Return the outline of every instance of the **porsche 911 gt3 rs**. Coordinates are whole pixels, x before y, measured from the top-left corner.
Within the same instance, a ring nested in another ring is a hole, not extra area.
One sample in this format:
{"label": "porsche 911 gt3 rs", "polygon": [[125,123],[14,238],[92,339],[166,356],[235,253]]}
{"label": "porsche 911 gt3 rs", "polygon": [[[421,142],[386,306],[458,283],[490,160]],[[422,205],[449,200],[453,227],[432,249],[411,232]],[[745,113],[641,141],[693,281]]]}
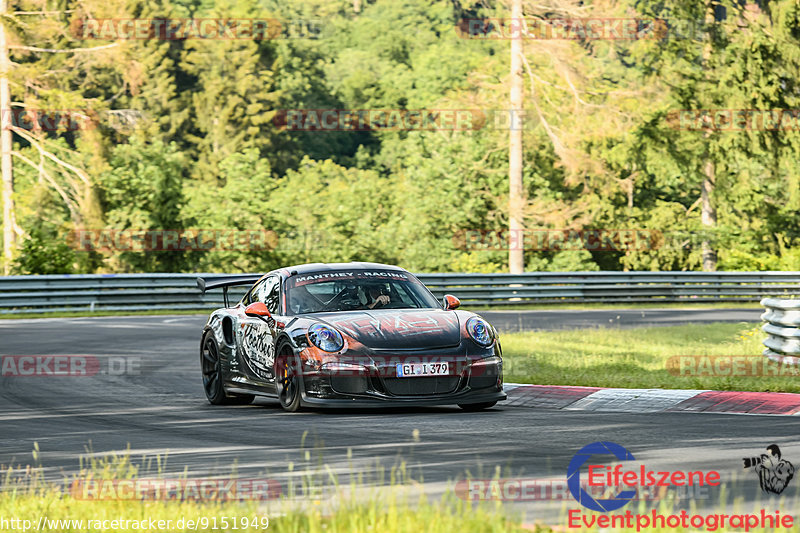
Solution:
{"label": "porsche 911 gt3 rs", "polygon": [[[415,276],[399,267],[370,263],[313,264],[280,268],[265,275],[220,279],[198,278],[198,287],[203,291],[221,287],[225,292],[225,307],[213,312],[203,330],[200,355],[204,390],[209,402],[216,405],[250,403],[256,395],[277,398],[286,411],[296,411],[304,406],[331,407],[353,407],[457,404],[468,411],[488,408],[507,397],[503,392],[502,353],[496,330],[475,313],[459,310],[459,299],[446,294],[441,304]],[[251,284],[253,285],[236,305],[227,304],[227,287]]]}

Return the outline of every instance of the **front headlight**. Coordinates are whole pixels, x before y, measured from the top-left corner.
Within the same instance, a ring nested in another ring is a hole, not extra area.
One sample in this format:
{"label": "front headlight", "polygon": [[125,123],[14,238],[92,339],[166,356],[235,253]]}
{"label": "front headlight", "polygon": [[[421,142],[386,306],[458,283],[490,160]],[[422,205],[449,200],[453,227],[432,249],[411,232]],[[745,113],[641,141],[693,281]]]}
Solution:
{"label": "front headlight", "polygon": [[486,347],[491,346],[494,341],[494,335],[492,327],[482,319],[478,317],[473,317],[468,319],[466,325],[467,332],[474,342],[481,346]]}
{"label": "front headlight", "polygon": [[336,330],[323,324],[313,324],[308,331],[308,337],[310,342],[325,352],[338,352],[344,347],[344,341],[342,335]]}

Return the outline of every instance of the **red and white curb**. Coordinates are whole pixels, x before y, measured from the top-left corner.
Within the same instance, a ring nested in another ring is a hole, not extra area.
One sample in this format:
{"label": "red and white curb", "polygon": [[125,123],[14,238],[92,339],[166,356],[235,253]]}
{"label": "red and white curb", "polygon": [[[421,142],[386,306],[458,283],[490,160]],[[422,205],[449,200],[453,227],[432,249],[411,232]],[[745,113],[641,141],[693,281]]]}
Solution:
{"label": "red and white curb", "polygon": [[553,409],[616,412],[646,413],[667,412],[695,412],[768,415],[800,415],[800,394],[785,393],[696,390],[641,389],[530,385],[506,383],[504,389],[509,399],[501,405]]}

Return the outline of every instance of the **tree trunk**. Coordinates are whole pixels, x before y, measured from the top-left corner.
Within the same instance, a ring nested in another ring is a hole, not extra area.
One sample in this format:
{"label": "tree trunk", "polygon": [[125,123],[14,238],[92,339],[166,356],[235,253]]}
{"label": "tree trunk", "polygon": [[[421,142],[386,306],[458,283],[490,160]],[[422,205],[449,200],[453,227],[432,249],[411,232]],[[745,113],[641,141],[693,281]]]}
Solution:
{"label": "tree trunk", "polygon": [[523,150],[522,140],[523,84],[523,67],[522,60],[523,46],[521,33],[522,15],[522,0],[512,0],[511,21],[512,28],[516,23],[518,35],[514,35],[512,29],[511,50],[510,95],[510,107],[509,186],[509,271],[513,274],[519,274],[524,271],[523,236],[523,208],[524,202],[523,195],[522,172]]}
{"label": "tree trunk", "polygon": [[[11,103],[8,73],[10,64],[8,52],[8,46],[4,19],[0,18],[0,172],[2,176],[3,218],[4,273],[8,275],[16,246],[16,227],[14,201],[13,195],[14,188],[11,153],[12,149],[12,133],[10,129],[13,118],[11,112]],[[0,17],[5,17],[8,7],[7,0],[0,0]]]}
{"label": "tree trunk", "polygon": [[[717,220],[716,211],[713,204],[713,194],[715,183],[715,167],[708,150],[705,151],[705,163],[703,169],[703,177],[701,189],[701,222],[703,226],[704,233],[701,246],[702,254],[702,266],[704,271],[716,271],[717,265],[717,253],[711,240]],[[716,2],[706,1],[705,21],[708,25],[714,24],[716,18],[715,14]],[[713,51],[711,41],[707,41],[704,50],[704,64],[707,65]],[[703,139],[707,143],[713,142],[707,133]]]}
{"label": "tree trunk", "polygon": [[712,199],[715,183],[715,167],[713,161],[707,160],[704,167],[704,174],[702,183],[701,198],[702,202],[701,221],[705,229],[702,242],[702,262],[704,271],[716,271],[717,265],[717,253],[711,240],[711,236],[716,225],[717,221],[716,211],[714,207]]}

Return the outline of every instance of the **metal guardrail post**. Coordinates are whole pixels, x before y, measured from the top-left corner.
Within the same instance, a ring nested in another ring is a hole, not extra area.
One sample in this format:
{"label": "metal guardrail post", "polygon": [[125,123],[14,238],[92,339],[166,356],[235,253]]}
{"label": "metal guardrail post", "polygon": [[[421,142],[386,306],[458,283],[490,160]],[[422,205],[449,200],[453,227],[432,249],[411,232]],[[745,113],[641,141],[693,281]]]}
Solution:
{"label": "metal guardrail post", "polygon": [[763,355],[780,363],[796,365],[800,363],[800,299],[787,299],[765,298],[760,302],[766,309],[761,318],[766,322],[761,328],[768,336],[763,342],[765,348]]}

